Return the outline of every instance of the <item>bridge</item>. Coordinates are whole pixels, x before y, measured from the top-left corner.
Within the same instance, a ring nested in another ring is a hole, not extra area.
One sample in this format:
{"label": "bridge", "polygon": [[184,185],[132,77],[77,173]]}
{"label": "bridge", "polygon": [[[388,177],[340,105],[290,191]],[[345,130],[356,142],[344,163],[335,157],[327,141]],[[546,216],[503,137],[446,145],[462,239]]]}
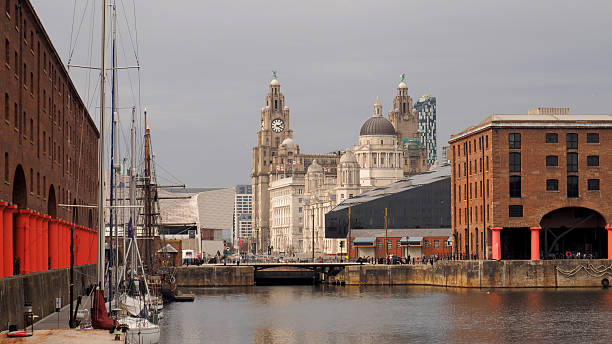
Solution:
{"label": "bridge", "polygon": [[320,282],[323,279],[329,279],[329,277],[334,277],[343,270],[347,266],[356,265],[360,265],[359,263],[345,262],[319,263],[311,263],[285,262],[283,263],[252,263],[240,264],[246,266],[250,266],[254,268],[254,277],[256,285],[279,284],[312,284]]}

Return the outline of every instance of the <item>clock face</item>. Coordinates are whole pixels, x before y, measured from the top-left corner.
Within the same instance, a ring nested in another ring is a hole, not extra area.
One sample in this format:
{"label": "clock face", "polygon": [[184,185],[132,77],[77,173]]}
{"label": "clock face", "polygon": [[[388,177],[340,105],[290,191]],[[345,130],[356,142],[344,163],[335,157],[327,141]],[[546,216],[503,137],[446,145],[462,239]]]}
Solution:
{"label": "clock face", "polygon": [[261,130],[264,130],[265,126],[264,125],[265,123],[263,119],[261,122]]}
{"label": "clock face", "polygon": [[276,119],[274,119],[271,123],[271,127],[274,132],[279,133],[283,131],[285,127],[284,122],[282,119],[278,118]]}

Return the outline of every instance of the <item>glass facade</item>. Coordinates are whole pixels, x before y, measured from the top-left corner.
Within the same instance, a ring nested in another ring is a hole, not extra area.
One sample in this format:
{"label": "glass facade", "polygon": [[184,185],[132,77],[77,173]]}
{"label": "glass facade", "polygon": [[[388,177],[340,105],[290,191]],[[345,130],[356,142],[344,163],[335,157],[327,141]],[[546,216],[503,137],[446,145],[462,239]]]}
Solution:
{"label": "glass facade", "polygon": [[419,131],[421,135],[421,141],[427,149],[427,164],[431,166],[437,159],[437,142],[436,97],[426,95],[422,97],[415,103],[414,108],[418,115],[418,121]]}
{"label": "glass facade", "polygon": [[[450,192],[450,176],[429,183],[410,188],[406,190],[391,194],[369,201],[353,205],[351,209],[351,228],[353,232],[360,229],[378,229],[385,228],[384,216],[386,207],[388,211],[388,229],[430,228],[451,228]],[[326,233],[326,238],[346,238],[348,230],[348,207],[343,204],[325,215]]]}

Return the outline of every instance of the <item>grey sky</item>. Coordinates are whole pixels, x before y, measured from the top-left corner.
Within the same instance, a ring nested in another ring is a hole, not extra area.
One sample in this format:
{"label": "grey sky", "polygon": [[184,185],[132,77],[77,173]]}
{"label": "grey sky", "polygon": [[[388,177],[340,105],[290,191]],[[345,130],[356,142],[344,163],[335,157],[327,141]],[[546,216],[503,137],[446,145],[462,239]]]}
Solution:
{"label": "grey sky", "polygon": [[[380,96],[385,113],[389,111],[401,73],[406,73],[409,92],[414,100],[428,92],[438,99],[438,146],[446,145],[449,135],[478,122],[491,113],[524,113],[533,106],[569,106],[572,113],[611,113],[612,75],[612,2],[607,1],[200,1],[136,0],[142,71],[142,102],[149,110],[157,162],[183,182],[193,186],[225,186],[250,182],[252,148],[256,142],[260,111],[264,103],[272,70],[276,70],[291,113],[291,127],[302,152],[326,152],[351,147],[356,142],[360,126],[371,114],[376,96]],[[62,58],[67,58],[71,26],[73,0],[31,0]],[[122,96],[122,106],[131,105],[130,96]],[[122,91],[129,92],[126,80],[122,79]],[[132,0],[122,0],[127,9],[132,6]],[[99,57],[95,53],[93,61],[98,65]],[[77,0],[82,6],[87,0]]]}

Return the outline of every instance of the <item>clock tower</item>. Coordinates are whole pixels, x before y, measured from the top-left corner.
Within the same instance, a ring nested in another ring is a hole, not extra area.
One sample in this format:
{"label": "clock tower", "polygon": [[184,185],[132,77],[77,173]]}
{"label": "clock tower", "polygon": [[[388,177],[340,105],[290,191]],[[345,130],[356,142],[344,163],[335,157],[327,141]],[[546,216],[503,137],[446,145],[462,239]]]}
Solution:
{"label": "clock tower", "polygon": [[259,129],[257,136],[257,146],[253,148],[252,186],[253,198],[252,217],[253,233],[258,252],[266,252],[270,243],[269,202],[269,194],[270,172],[272,172],[272,158],[277,155],[280,144],[287,138],[293,138],[293,132],[290,128],[289,115],[289,109],[286,105],[284,97],[280,90],[280,85],[274,72],[274,77],[270,84],[268,93],[266,96],[265,107],[261,108]]}

